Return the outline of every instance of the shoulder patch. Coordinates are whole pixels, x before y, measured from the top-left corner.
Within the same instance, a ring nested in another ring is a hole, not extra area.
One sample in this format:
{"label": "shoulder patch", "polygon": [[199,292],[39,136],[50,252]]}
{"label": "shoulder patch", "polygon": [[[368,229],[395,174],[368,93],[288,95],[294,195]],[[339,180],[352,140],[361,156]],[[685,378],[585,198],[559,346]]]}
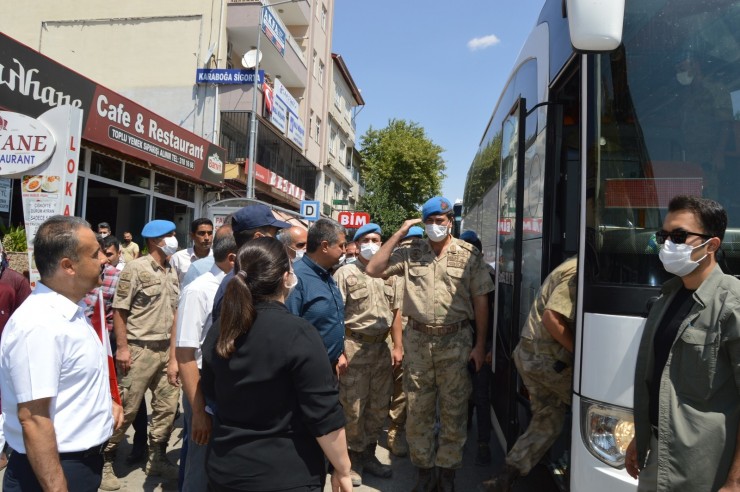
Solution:
{"label": "shoulder patch", "polygon": [[129,270],[125,270],[120,273],[119,282],[130,282],[132,278],[132,274],[130,270],[129,268]]}

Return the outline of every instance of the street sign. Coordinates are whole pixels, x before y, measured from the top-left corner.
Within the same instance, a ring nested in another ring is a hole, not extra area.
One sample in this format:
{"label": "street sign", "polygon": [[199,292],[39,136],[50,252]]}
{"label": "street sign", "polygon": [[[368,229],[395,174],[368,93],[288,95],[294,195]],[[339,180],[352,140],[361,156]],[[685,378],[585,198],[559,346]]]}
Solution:
{"label": "street sign", "polygon": [[351,228],[358,228],[363,226],[370,222],[370,215],[365,212],[357,212],[343,211],[338,213],[338,222],[343,226]]}
{"label": "street sign", "polygon": [[301,202],[300,209],[300,214],[306,219],[312,221],[317,221],[320,217],[320,201],[307,201],[305,200]]}
{"label": "street sign", "polygon": [[332,205],[348,205],[349,203],[349,201],[347,200],[339,199],[336,199],[332,200]]}

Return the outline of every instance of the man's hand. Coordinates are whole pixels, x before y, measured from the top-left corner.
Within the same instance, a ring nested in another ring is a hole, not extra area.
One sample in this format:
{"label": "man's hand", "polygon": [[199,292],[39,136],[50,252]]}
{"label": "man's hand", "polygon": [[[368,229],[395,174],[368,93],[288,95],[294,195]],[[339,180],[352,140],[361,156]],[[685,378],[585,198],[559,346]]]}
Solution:
{"label": "man's hand", "polygon": [[486,353],[485,360],[485,364],[490,365],[492,364],[492,359],[493,357],[492,350]]}
{"label": "man's hand", "polygon": [[194,407],[193,410],[191,424],[191,438],[197,445],[207,445],[210,439],[212,428],[212,417],[206,413],[204,408],[196,410]]}
{"label": "man's hand", "polygon": [[392,364],[394,368],[399,367],[402,363],[404,355],[404,351],[402,346],[394,346],[391,353],[392,357]]}
{"label": "man's hand", "polygon": [[112,412],[114,424],[114,430],[118,430],[122,426],[124,422],[124,412],[123,407],[114,401],[112,403]]}
{"label": "man's hand", "polygon": [[422,222],[422,218],[416,218],[414,219],[409,219],[405,221],[402,225],[399,230],[403,232],[403,235],[406,235],[411,227]]}
{"label": "man's hand", "polygon": [[485,357],[485,352],[483,346],[476,345],[472,350],[468,359],[473,361],[475,365],[476,372],[479,372],[483,365]]}
{"label": "man's hand", "polygon": [[336,469],[332,472],[331,479],[332,492],[351,492],[353,489],[353,487],[350,474],[348,473],[340,474]]}
{"label": "man's hand", "polygon": [[343,375],[347,372],[348,368],[348,361],[344,354],[342,353],[339,358],[336,365],[336,372],[338,377],[342,376]]}
{"label": "man's hand", "polygon": [[637,457],[636,440],[634,437],[628,446],[626,451],[625,460],[625,466],[628,473],[632,478],[637,479],[640,472],[640,468],[638,464]]}
{"label": "man's hand", "polygon": [[740,490],[740,484],[734,483],[730,483],[732,484],[726,484],[721,488],[717,491],[720,492],[739,492]]}
{"label": "man's hand", "polygon": [[123,346],[119,345],[117,348],[115,356],[116,360],[116,364],[122,376],[125,376],[131,368],[132,362],[130,351],[127,345]]}
{"label": "man's hand", "polygon": [[167,377],[169,384],[175,387],[180,387],[179,374],[179,369],[177,361],[174,357],[170,357],[167,367]]}

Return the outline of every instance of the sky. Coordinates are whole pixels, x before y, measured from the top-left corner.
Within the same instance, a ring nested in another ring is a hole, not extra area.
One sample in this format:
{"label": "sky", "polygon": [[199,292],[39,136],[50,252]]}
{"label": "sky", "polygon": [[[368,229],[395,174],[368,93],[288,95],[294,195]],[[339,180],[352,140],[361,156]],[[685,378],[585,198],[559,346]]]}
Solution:
{"label": "sky", "polygon": [[463,197],[466,175],[496,103],[524,41],[535,24],[545,0],[335,0],[334,25],[332,51],[342,56],[366,104],[357,117],[357,144],[369,126],[378,129],[385,127],[390,119],[404,119],[418,123],[425,129],[427,137],[445,150],[443,154],[447,169],[442,191],[444,196],[454,201]]}

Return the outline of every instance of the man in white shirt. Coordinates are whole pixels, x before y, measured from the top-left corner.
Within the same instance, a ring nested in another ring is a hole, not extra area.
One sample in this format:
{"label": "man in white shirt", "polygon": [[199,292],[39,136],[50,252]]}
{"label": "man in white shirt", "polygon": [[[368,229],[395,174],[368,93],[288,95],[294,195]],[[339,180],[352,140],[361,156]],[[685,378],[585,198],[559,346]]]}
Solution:
{"label": "man in white shirt", "polygon": [[179,282],[181,283],[191,264],[199,259],[207,257],[212,255],[211,247],[213,238],[214,228],[213,223],[208,218],[200,218],[193,221],[190,226],[190,236],[194,246],[179,251],[170,258],[170,263],[177,273]]}
{"label": "man in white shirt", "polygon": [[183,402],[186,434],[190,437],[190,441],[182,447],[181,458],[181,470],[184,462],[184,473],[180,487],[182,492],[195,491],[199,492],[207,490],[208,486],[205,470],[205,461],[208,442],[210,438],[212,425],[211,416],[207,413],[205,401],[199,385],[202,356],[200,347],[212,324],[211,312],[216,293],[226,273],[232,270],[237,250],[236,244],[230,225],[224,225],[217,231],[213,247],[213,255],[215,262],[211,270],[196,278],[182,291],[178,308],[176,352],[181,381],[185,395]]}
{"label": "man in white shirt", "polygon": [[105,260],[95,235],[87,222],[77,217],[55,216],[40,225],[34,240],[35,260],[41,279],[35,290],[13,315],[6,325],[0,345],[0,390],[3,396],[3,411],[6,417],[4,428],[8,444],[13,449],[3,481],[4,491],[59,490],[96,491],[100,483],[103,464],[102,448],[116,427],[123,422],[123,409],[112,400],[109,380],[107,348],[84,314],[84,305],[80,303],[88,291],[99,285]]}

